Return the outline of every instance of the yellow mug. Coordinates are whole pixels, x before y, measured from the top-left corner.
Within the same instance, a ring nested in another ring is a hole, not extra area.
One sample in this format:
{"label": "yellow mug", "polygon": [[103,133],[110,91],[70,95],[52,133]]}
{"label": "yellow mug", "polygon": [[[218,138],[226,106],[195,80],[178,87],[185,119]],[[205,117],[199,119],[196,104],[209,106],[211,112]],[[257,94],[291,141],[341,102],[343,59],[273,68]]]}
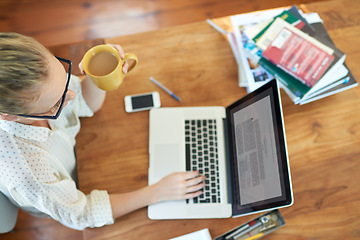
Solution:
{"label": "yellow mug", "polygon": [[[109,45],[105,45],[96,46],[87,51],[82,60],[83,68],[85,72],[99,88],[108,91],[114,90],[118,88],[121,84],[123,80],[136,66],[138,62],[137,56],[131,53],[126,53],[124,59],[121,58],[119,53],[117,49]],[[134,60],[132,65],[128,69],[127,74],[123,73],[123,65],[126,60]]]}

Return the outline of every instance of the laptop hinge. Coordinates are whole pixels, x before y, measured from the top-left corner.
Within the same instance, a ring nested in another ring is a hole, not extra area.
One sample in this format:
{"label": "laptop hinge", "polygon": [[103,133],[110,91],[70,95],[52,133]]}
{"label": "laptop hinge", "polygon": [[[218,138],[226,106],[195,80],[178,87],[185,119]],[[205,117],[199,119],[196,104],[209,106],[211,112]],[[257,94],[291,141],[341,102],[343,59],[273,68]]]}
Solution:
{"label": "laptop hinge", "polygon": [[232,204],[233,200],[232,195],[232,179],[230,168],[231,170],[230,155],[229,136],[227,119],[223,118],[224,135],[225,143],[225,154],[226,164],[227,178],[227,182],[228,202]]}

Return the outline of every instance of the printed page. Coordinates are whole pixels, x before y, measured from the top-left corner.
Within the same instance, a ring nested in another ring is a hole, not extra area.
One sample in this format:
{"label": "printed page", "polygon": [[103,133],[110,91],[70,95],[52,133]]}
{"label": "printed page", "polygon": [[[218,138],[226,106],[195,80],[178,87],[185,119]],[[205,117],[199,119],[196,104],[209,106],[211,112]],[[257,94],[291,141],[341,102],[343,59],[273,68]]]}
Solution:
{"label": "printed page", "polygon": [[262,67],[258,65],[257,60],[252,58],[247,52],[250,51],[256,51],[255,44],[251,44],[251,41],[249,41],[249,37],[242,33],[242,31],[251,27],[259,23],[267,20],[276,16],[285,10],[287,8],[277,8],[279,9],[274,9],[243,14],[231,16],[231,21],[233,26],[235,37],[239,51],[239,56],[238,60],[239,68],[239,87],[247,87],[247,91],[250,92],[261,86],[273,78],[270,74],[265,71]]}

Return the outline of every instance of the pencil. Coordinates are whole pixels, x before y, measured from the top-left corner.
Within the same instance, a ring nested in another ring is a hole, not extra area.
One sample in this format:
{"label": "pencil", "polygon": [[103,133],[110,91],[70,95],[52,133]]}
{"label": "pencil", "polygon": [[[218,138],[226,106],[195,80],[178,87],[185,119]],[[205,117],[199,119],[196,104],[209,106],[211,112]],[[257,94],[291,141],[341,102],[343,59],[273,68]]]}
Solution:
{"label": "pencil", "polygon": [[265,233],[261,233],[257,234],[248,238],[244,239],[245,240],[254,240],[259,238],[263,236],[264,234]]}

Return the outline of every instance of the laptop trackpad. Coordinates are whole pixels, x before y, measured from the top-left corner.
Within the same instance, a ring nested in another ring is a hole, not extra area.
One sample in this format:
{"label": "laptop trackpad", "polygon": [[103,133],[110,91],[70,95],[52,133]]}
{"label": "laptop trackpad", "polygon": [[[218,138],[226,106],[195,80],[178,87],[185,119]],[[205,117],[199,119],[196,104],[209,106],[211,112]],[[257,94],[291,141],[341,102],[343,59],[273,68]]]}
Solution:
{"label": "laptop trackpad", "polygon": [[177,144],[159,144],[155,145],[155,157],[154,166],[156,166],[154,170],[155,170],[154,175],[155,173],[156,178],[161,178],[168,175],[168,174],[179,171],[179,145]]}

